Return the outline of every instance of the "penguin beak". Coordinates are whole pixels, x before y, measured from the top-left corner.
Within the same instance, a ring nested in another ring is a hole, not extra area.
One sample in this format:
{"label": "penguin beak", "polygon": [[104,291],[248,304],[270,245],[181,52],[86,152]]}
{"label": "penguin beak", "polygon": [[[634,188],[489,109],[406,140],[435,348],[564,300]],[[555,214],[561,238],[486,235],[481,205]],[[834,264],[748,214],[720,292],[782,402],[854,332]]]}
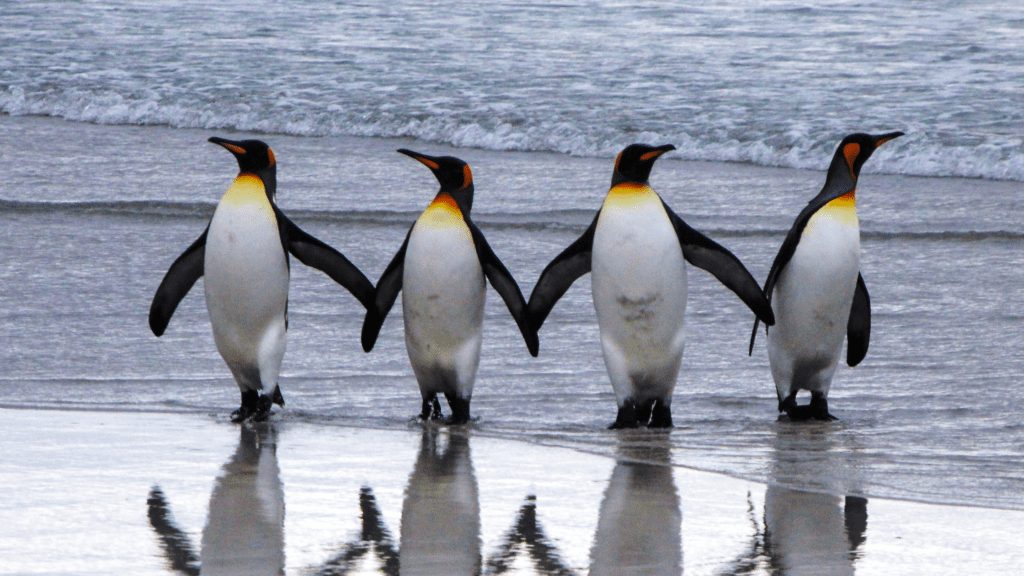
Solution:
{"label": "penguin beak", "polygon": [[876,149],[886,142],[904,135],[904,132],[899,131],[889,133],[876,136],[873,136],[875,143]]}
{"label": "penguin beak", "polygon": [[233,141],[217,137],[212,137],[207,140],[222,147],[237,155],[244,155],[247,153],[246,149],[241,146],[240,143]]}
{"label": "penguin beak", "polygon": [[407,149],[398,149],[397,152],[404,154],[422,163],[433,171],[438,170],[440,166],[436,159],[436,158],[418,153]]}
{"label": "penguin beak", "polygon": [[667,144],[662,146],[658,147],[651,151],[644,154],[640,157],[640,160],[645,162],[647,161],[651,161],[659,157],[665,153],[677,149],[673,144]]}

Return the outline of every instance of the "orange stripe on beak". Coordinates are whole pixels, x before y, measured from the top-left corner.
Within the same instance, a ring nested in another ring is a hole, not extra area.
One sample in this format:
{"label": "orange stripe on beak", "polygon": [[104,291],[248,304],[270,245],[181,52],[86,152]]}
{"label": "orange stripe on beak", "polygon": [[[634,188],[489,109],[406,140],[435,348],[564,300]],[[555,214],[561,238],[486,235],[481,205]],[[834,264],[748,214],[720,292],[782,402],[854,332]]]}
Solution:
{"label": "orange stripe on beak", "polygon": [[247,153],[245,149],[239,146],[233,144],[225,143],[221,143],[221,145],[230,151],[237,154],[245,154]]}

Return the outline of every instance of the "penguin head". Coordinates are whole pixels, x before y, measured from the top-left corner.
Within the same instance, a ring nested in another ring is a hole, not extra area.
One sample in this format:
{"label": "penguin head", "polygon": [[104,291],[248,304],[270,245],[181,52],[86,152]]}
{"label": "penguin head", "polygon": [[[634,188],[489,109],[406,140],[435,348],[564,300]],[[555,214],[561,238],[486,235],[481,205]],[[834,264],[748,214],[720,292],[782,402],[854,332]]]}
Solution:
{"label": "penguin head", "polygon": [[837,148],[831,164],[827,180],[852,178],[852,184],[855,185],[862,167],[875,150],[888,141],[905,134],[898,131],[879,135],[871,135],[863,133],[855,133],[844,138]]}
{"label": "penguin head", "polygon": [[439,193],[448,193],[457,201],[464,213],[469,213],[472,203],[474,188],[472,173],[468,164],[459,158],[448,156],[431,156],[405,149],[398,149],[397,151],[418,161],[429,168],[440,183]]}
{"label": "penguin head", "polygon": [[655,160],[668,151],[675,150],[675,146],[668,144],[656,147],[644,144],[632,144],[623,150],[616,159],[611,183],[612,187],[625,182],[646,184]]}
{"label": "penguin head", "polygon": [[257,175],[263,182],[269,197],[274,200],[276,192],[276,161],[274,153],[266,143],[256,140],[233,141],[217,137],[212,137],[207,140],[224,148],[231,152],[239,164],[240,173]]}

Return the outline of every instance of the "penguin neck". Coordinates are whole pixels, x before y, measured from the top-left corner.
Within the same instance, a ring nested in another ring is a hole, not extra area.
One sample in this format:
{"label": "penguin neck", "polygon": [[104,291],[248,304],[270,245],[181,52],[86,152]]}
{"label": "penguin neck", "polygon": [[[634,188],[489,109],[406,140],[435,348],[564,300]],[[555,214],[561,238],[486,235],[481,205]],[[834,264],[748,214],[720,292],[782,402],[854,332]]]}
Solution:
{"label": "penguin neck", "polygon": [[845,194],[834,199],[828,203],[828,207],[839,208],[843,208],[856,209],[856,196],[855,198],[856,190],[852,189]]}
{"label": "penguin neck", "polygon": [[468,216],[472,207],[474,190],[472,184],[467,187],[454,190],[441,190],[435,198],[434,202],[443,201],[447,201],[442,197],[446,197],[455,203],[464,216]]}
{"label": "penguin neck", "polygon": [[614,170],[612,175],[610,188],[614,188],[620,185],[629,184],[640,187],[648,186],[648,181],[639,182],[634,179],[630,179],[621,174],[618,170]]}
{"label": "penguin neck", "polygon": [[261,181],[263,185],[268,199],[272,204],[276,204],[276,171],[272,165],[270,168],[253,171],[242,171],[238,177],[248,176],[255,177]]}

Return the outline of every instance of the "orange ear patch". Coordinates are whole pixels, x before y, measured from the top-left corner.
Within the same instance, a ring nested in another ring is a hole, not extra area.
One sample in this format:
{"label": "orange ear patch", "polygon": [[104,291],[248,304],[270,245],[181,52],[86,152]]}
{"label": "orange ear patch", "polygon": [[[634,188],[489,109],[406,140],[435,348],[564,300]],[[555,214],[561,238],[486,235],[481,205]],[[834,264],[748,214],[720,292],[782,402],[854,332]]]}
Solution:
{"label": "orange ear patch", "polygon": [[274,154],[272,150],[268,147],[267,151],[269,160],[269,166],[274,166],[276,163],[276,159]]}
{"label": "orange ear patch", "polygon": [[855,143],[851,143],[844,146],[843,151],[852,175],[856,178],[856,176],[853,172],[853,167],[856,159],[860,152],[860,145]]}
{"label": "orange ear patch", "polygon": [[232,144],[226,143],[222,143],[221,145],[234,153],[239,154],[246,154],[246,150],[239,146]]}
{"label": "orange ear patch", "polygon": [[618,171],[619,167],[619,165],[622,155],[621,151],[615,159],[614,168],[615,171]]}
{"label": "orange ear patch", "polygon": [[464,185],[460,188],[464,189],[468,187],[473,184],[473,179],[471,170],[468,164],[464,166]]}

